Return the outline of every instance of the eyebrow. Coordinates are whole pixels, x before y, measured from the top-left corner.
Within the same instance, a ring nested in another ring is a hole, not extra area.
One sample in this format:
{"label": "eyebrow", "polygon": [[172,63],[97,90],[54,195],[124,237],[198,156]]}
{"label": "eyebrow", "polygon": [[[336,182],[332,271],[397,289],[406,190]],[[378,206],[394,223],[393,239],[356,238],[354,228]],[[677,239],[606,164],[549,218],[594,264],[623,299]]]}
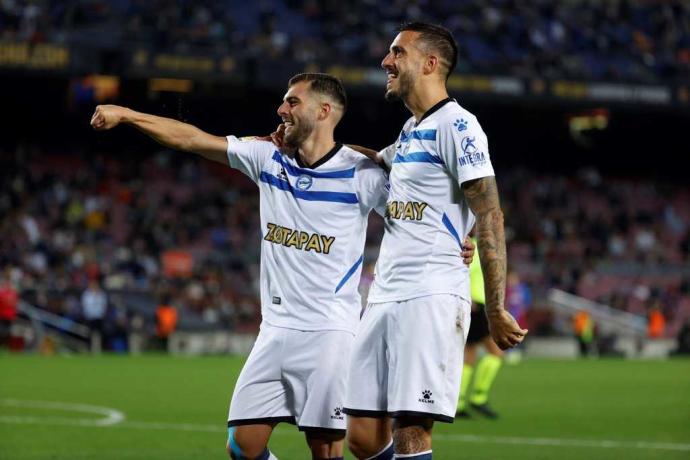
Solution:
{"label": "eyebrow", "polygon": [[300,102],[300,100],[298,97],[294,96],[288,96],[284,98],[284,101],[289,103],[294,102]]}
{"label": "eyebrow", "polygon": [[390,50],[395,53],[404,53],[406,52],[405,48],[402,47],[398,45],[393,45],[395,46],[391,46]]}

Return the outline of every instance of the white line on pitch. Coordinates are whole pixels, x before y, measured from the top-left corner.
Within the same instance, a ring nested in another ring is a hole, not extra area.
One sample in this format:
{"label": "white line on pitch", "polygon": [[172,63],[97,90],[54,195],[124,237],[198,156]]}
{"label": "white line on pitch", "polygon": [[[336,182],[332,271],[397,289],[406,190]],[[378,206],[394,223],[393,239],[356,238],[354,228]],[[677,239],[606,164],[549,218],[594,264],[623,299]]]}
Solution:
{"label": "white line on pitch", "polygon": [[602,440],[572,439],[562,438],[539,438],[473,435],[434,434],[434,439],[474,443],[487,443],[521,445],[548,446],[577,447],[608,448],[623,448],[644,449],[665,450],[690,451],[690,444],[678,443],[642,441]]}
{"label": "white line on pitch", "polygon": [[[69,412],[74,412],[94,414],[104,416],[104,418],[96,419],[74,419],[86,425],[105,426],[115,425],[122,422],[125,418],[125,414],[113,408],[75,403],[71,403],[51,401],[17,400],[18,399],[1,399],[0,406],[27,408],[34,408],[50,410],[57,410]],[[58,420],[70,420],[61,418]]]}
{"label": "white line on pitch", "polygon": [[[640,449],[682,451],[690,451],[690,444],[682,443],[639,441],[570,439],[564,438],[541,438],[447,434],[437,433],[433,437],[438,440],[465,443],[477,443],[544,446],[565,447]],[[125,421],[117,424],[108,425],[109,428],[115,428],[182,431],[221,433],[225,430],[220,425],[185,423],[150,422],[140,421]],[[0,423],[84,426],[106,426],[96,424],[97,420],[86,420],[82,419],[11,416],[0,416]],[[281,436],[297,436],[301,434],[297,431],[285,428],[279,428],[273,434]]]}

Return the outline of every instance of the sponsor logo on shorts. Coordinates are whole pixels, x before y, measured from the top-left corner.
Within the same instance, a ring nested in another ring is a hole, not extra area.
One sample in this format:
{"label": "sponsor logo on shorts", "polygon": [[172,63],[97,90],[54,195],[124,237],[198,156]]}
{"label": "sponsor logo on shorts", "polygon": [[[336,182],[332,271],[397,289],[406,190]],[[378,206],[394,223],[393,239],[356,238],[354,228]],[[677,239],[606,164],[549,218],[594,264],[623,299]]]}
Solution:
{"label": "sponsor logo on shorts", "polygon": [[333,411],[333,415],[331,415],[331,419],[338,420],[344,420],[343,412],[342,411],[342,407],[335,407]]}
{"label": "sponsor logo on shorts", "polygon": [[435,401],[431,398],[433,394],[430,390],[427,389],[422,391],[422,398],[418,399],[419,402],[430,404],[434,404]]}

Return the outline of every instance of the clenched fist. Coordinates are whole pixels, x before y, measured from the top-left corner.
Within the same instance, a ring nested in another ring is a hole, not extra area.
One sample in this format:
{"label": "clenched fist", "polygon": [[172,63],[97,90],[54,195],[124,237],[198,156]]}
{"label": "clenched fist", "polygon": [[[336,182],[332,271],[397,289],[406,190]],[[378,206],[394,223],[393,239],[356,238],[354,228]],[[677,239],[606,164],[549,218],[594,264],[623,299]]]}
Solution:
{"label": "clenched fist", "polygon": [[90,122],[91,125],[94,129],[99,131],[112,129],[121,122],[127,109],[123,107],[115,105],[98,105],[95,110]]}

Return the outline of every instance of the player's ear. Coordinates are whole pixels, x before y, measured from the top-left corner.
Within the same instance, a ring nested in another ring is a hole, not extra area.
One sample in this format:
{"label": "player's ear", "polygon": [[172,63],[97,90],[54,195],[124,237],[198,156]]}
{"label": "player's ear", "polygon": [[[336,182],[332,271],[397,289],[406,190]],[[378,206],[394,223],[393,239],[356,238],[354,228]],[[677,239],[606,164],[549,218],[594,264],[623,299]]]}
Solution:
{"label": "player's ear", "polygon": [[325,120],[330,115],[333,110],[333,108],[331,104],[327,102],[323,102],[320,104],[320,108],[318,118],[320,120]]}
{"label": "player's ear", "polygon": [[440,64],[438,57],[430,54],[426,57],[423,68],[423,74],[428,75],[434,73],[438,68]]}

